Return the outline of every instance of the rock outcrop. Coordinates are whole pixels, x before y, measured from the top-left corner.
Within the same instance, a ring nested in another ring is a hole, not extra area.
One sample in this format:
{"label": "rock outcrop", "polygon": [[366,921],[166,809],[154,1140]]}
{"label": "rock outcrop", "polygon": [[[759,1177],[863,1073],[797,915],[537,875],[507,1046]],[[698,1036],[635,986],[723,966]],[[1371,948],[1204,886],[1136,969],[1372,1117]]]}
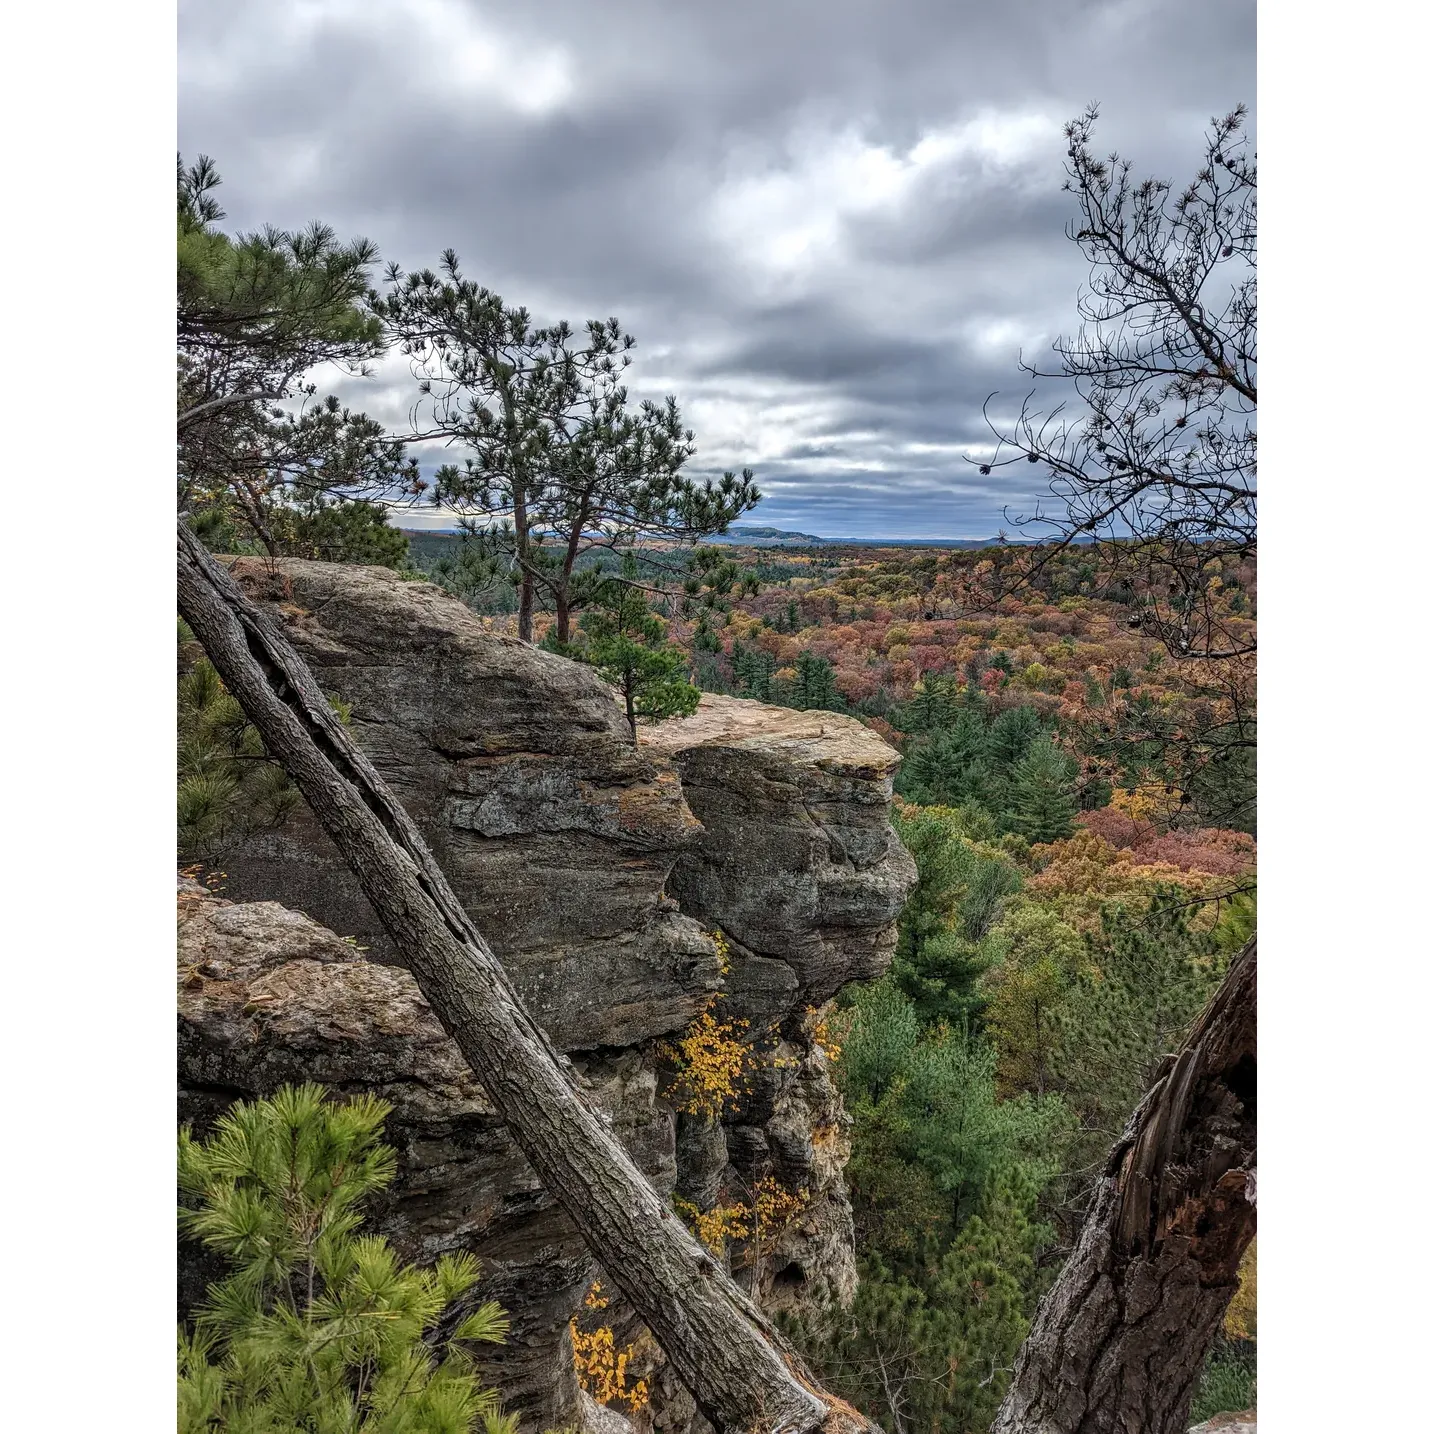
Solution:
{"label": "rock outcrop", "polygon": [[[233,1100],[267,1094],[286,1083],[318,1081],[344,1097],[370,1093],[392,1104],[384,1135],[398,1153],[399,1176],[369,1220],[410,1261],[427,1262],[461,1249],[479,1253],[485,1267],[476,1298],[498,1298],[511,1317],[509,1342],[486,1357],[487,1373],[511,1407],[532,1416],[535,1427],[562,1427],[575,1421],[579,1395],[565,1346],[567,1324],[594,1275],[591,1259],[574,1228],[536,1179],[406,969],[369,961],[357,947],[303,915],[271,902],[232,904],[188,883],[178,893],[179,1118],[203,1132]],[[656,1077],[636,1051],[575,1062],[627,1147],[657,1189],[669,1192],[676,1176],[670,1117],[655,1106]],[[180,1317],[202,1297],[204,1283],[218,1273],[186,1245],[180,1263]]]}
{"label": "rock outcrop", "polygon": [[[818,1297],[849,1298],[856,1284],[851,1214],[842,1177],[849,1146],[821,1027],[822,1007],[844,983],[883,971],[915,869],[888,822],[895,752],[853,719],[705,696],[696,715],[645,731],[635,749],[612,693],[590,670],[492,632],[455,599],[384,571],[293,561],[234,560],[232,570],[251,595],[280,617],[325,689],[348,705],[353,733],[415,818],[453,886],[556,1044],[568,1053],[656,1189],[703,1210],[754,1202],[759,1187],[791,1195],[790,1208],[760,1239],[737,1243],[732,1271],[769,1309]],[[180,1115],[202,1128],[233,1099],[265,1094],[287,1081],[318,1080],[343,1093],[372,1092],[393,1104],[387,1136],[399,1151],[399,1176],[375,1223],[412,1260],[468,1248],[486,1265],[479,1293],[509,1309],[514,1334],[490,1362],[494,1381],[531,1430],[597,1423],[573,1376],[566,1328],[595,1272],[577,1232],[540,1187],[395,954],[348,870],[306,810],[223,854],[227,901],[191,887],[180,895]],[[668,1042],[709,1009],[735,1025],[750,1048],[746,1086],[716,1121],[677,1110],[663,1084]],[[675,1432],[690,1427],[692,1408],[632,1319],[615,1305],[607,1315],[622,1339],[635,1339],[653,1394],[650,1423]],[[191,1249],[182,1259],[182,1305],[196,1299],[206,1273]]]}
{"label": "rock outcrop", "polygon": [[762,967],[736,975],[734,986],[755,986],[762,1006],[775,984],[793,979],[792,999],[818,1006],[851,980],[877,977],[889,963],[895,940],[894,923],[915,878],[913,861],[889,824],[891,784],[899,759],[891,747],[858,721],[825,711],[799,711],[706,694],[694,716],[668,721],[639,734],[639,750],[668,757],[680,775],[683,794],[704,831],[678,855],[668,888],[685,912],[719,924],[754,958],[782,963],[791,976]]}
{"label": "rock outcrop", "polygon": [[[352,732],[419,827],[453,888],[504,963],[529,1009],[562,1050],[628,1046],[683,1025],[701,1010],[718,983],[717,954],[703,930],[663,894],[671,863],[701,834],[672,768],[635,749],[610,690],[590,669],[488,630],[464,605],[430,584],[406,582],[389,570],[294,560],[238,559],[230,567],[245,589],[277,616],[323,688],[348,704]],[[380,958],[393,956],[388,938],[344,862],[307,811],[301,809],[283,828],[251,838],[223,858],[231,897],[280,900],[367,946]]]}

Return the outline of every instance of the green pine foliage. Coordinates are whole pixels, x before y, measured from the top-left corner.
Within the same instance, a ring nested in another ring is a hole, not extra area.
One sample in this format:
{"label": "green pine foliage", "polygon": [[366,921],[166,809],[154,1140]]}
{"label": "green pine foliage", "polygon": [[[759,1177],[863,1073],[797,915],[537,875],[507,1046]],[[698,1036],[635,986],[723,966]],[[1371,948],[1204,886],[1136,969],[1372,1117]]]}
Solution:
{"label": "green pine foliage", "polygon": [[1257,1400],[1257,1360],[1254,1340],[1232,1339],[1222,1336],[1217,1339],[1209,1355],[1190,1410],[1189,1421],[1192,1425],[1203,1423],[1219,1413],[1244,1411],[1255,1408]]}
{"label": "green pine foliage", "polygon": [[894,715],[896,727],[911,734],[896,782],[896,792],[914,803],[980,809],[990,815],[998,831],[1020,835],[1029,841],[1050,841],[1069,834],[1077,806],[1074,762],[1056,746],[1035,709],[1025,704],[993,713],[979,689],[979,669],[959,692],[952,677],[929,677]]}
{"label": "green pine foliage", "polygon": [[1034,844],[1057,841],[1072,836],[1078,803],[1075,793],[1076,762],[1058,747],[1047,733],[1032,742],[1025,754],[1010,771],[1006,827]]}
{"label": "green pine foliage", "polygon": [[378,253],[366,239],[342,243],[328,226],[316,223],[292,234],[269,226],[252,233],[226,234],[218,227],[225,214],[214,195],[221,181],[212,163],[203,156],[188,168],[180,160],[177,173],[177,335],[178,501],[197,533],[210,547],[397,565],[407,549],[403,536],[387,526],[385,509],[369,501],[422,491],[423,484],[403,445],[368,416],[345,409],[334,396],[318,399],[310,374],[328,365],[357,374],[386,347],[381,322],[368,308],[370,272]]}
{"label": "green pine foliage", "polygon": [[811,1352],[822,1381],[894,1431],[918,1429],[936,1434],[975,1434],[988,1428],[1005,1392],[1016,1354],[1028,1328],[1027,1287],[1035,1271],[1032,1253],[1043,1232],[1030,1221],[1027,1202],[995,1187],[982,1214],[972,1216],[932,1268],[913,1275],[896,1274],[876,1258],[864,1263],[855,1302],[847,1312],[826,1307],[789,1322],[788,1329]]}
{"label": "green pine foliage", "polygon": [[734,641],[731,651],[731,664],[736,695],[753,700],[800,710],[825,710],[845,712],[850,708],[837,687],[835,672],[830,660],[806,650],[797,655],[791,678],[783,676],[775,658],[760,649]]}
{"label": "green pine foliage", "polygon": [[[1147,911],[1114,904],[1102,909],[1100,934],[1089,940],[1084,970],[1070,988],[1055,1016],[1058,1029],[1049,1064],[1051,1082],[1080,1119],[1080,1129],[1066,1162],[1071,1170],[1084,1170],[1104,1156],[1159,1071],[1164,1058],[1175,1051],[1227,971],[1231,954],[1214,936],[1192,930],[1182,891],[1175,887],[1156,894]],[[1082,1204],[1085,1187],[1077,1180],[1069,1199]]]}
{"label": "green pine foliage", "polygon": [[688,659],[680,648],[667,642],[665,624],[649,607],[646,595],[639,583],[636,559],[630,553],[624,557],[620,575],[601,581],[581,622],[582,641],[568,650],[569,654],[594,666],[603,678],[614,685],[622,696],[629,726],[635,740],[638,722],[689,715],[696,710],[701,693],[688,679]]}
{"label": "green pine foliage", "polygon": [[[1025,1096],[1002,1101],[996,1089],[994,1048],[967,1028],[922,1024],[914,1006],[888,978],[864,990],[858,998],[840,1062],[841,1086],[856,1127],[849,1177],[858,1211],[858,1223],[886,1253],[948,1241],[978,1205],[989,1179],[1018,1167],[1051,1175],[1044,1164],[1051,1138],[1065,1118],[1059,1101],[1037,1102]],[[912,1232],[903,1233],[888,1220],[883,1202],[914,1171],[921,1172],[931,1206]]]}
{"label": "green pine foliage", "polygon": [[500,1415],[496,1392],[484,1387],[462,1342],[502,1342],[508,1321],[494,1302],[485,1303],[461,1321],[449,1343],[436,1349],[426,1338],[445,1309],[474,1285],[479,1269],[471,1256],[444,1256],[431,1270],[402,1265],[383,1237],[359,1234],[363,1202],[390,1184],[397,1169],[394,1152],[379,1141],[388,1105],[369,1096],[342,1104],[327,1099],[321,1086],[284,1087],[269,1099],[234,1105],[204,1142],[181,1130],[178,1159],[182,1232],[222,1258],[229,1269],[178,1337],[179,1434],[415,1434],[514,1434],[517,1419]]}
{"label": "green pine foliage", "polygon": [[[256,830],[282,826],[303,798],[280,764],[270,759],[258,733],[248,722],[237,700],[229,693],[182,618],[178,621],[177,748],[177,849],[181,861],[208,860],[217,855],[226,844]],[[348,722],[348,707],[331,696],[330,701],[341,721]]]}
{"label": "green pine foliage", "polygon": [[853,1123],[853,1156],[847,1171],[862,1256],[860,1286],[849,1311],[827,1305],[793,1317],[790,1330],[827,1384],[876,1417],[893,1434],[916,1428],[954,1434],[985,1430],[996,1411],[1039,1293],[1036,1257],[1052,1235],[1037,1213],[1042,1190],[1055,1171],[1047,1156],[1066,1120],[1060,1101],[1001,1100],[996,1087],[994,1050],[968,1029],[923,1022],[915,1006],[889,978],[860,992],[852,1009],[837,1074]]}
{"label": "green pine foliage", "polygon": [[944,1020],[955,1023],[979,1018],[984,1002],[980,979],[995,958],[985,938],[1009,899],[1021,887],[1021,874],[1008,857],[980,838],[993,836],[992,823],[977,809],[903,806],[894,815],[894,826],[916,861],[918,879],[901,917],[890,979],[914,1004],[924,1024]]}

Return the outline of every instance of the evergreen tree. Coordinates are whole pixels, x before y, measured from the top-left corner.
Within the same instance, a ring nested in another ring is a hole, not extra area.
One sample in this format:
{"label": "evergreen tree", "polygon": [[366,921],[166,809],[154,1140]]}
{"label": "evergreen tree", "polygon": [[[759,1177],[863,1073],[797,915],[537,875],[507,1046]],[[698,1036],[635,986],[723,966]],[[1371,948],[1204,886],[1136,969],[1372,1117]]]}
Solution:
{"label": "evergreen tree", "polygon": [[844,712],[847,706],[837,686],[834,671],[829,660],[815,655],[808,650],[798,654],[795,664],[796,676],[786,704],[801,710],[816,709]]}
{"label": "evergreen tree", "polygon": [[[365,307],[376,250],[366,239],[341,245],[330,228],[316,223],[295,234],[268,227],[253,234],[226,235],[217,228],[225,214],[214,195],[221,178],[204,156],[188,168],[179,162],[177,194],[177,419],[179,508],[214,546],[326,557],[357,551],[359,560],[392,562],[402,557],[402,535],[383,532],[387,519],[369,500],[413,496],[424,486],[402,443],[386,436],[380,424],[343,408],[335,397],[314,401],[317,389],[307,375],[325,364],[356,375],[386,348],[382,325]],[[296,398],[304,405],[296,412],[281,405]]]}
{"label": "evergreen tree", "polygon": [[925,677],[914,689],[910,698],[900,706],[894,723],[901,731],[914,734],[933,732],[954,724],[959,708],[952,677],[937,674]]}
{"label": "evergreen tree", "polygon": [[1042,723],[1036,710],[1027,704],[1005,709],[991,724],[989,736],[989,757],[994,767],[1004,775],[1016,766],[1026,755],[1030,747],[1042,731]]}
{"label": "evergreen tree", "polygon": [[909,745],[895,785],[898,792],[916,802],[946,806],[987,805],[992,795],[992,772],[989,761],[988,734],[983,714],[978,707],[961,706],[951,724],[933,730]]}
{"label": "evergreen tree", "polygon": [[955,1023],[979,1017],[984,1003],[979,980],[994,958],[981,943],[1007,897],[1020,887],[1019,871],[1000,854],[968,837],[972,829],[990,834],[990,827],[966,812],[943,807],[907,807],[896,813],[894,825],[916,861],[918,881],[901,915],[890,977],[915,1004],[925,1024],[944,1019]]}
{"label": "evergreen tree", "polygon": [[983,982],[988,999],[984,1026],[998,1053],[997,1072],[1005,1092],[1027,1090],[1041,1097],[1050,1086],[1052,1061],[1060,1038],[1062,1013],[1072,985],[1085,967],[1085,950],[1079,935],[1052,912],[1030,903],[1021,903],[1005,915],[990,935],[994,960]]}
{"label": "evergreen tree", "polygon": [[583,616],[582,629],[586,641],[571,654],[590,664],[621,693],[629,726],[635,740],[638,720],[652,721],[696,711],[701,692],[687,678],[687,657],[680,648],[665,641],[665,623],[649,608],[646,596],[639,584],[636,560],[630,553],[624,557],[620,575],[606,579],[598,588],[593,607]]}
{"label": "evergreen tree", "polygon": [[[1102,909],[1100,932],[1090,939],[1083,969],[1057,1013],[1057,1035],[1050,1057],[1051,1083],[1082,1119],[1082,1134],[1067,1158],[1068,1168],[1084,1169],[1106,1151],[1157,1074],[1163,1058],[1176,1049],[1226,971],[1232,954],[1215,936],[1191,930],[1183,889],[1172,887],[1155,893],[1147,911],[1114,904]],[[1072,1194],[1077,1205],[1085,1191],[1081,1185]]]}
{"label": "evergreen tree", "polygon": [[403,1266],[382,1237],[359,1235],[362,1203],[393,1181],[395,1153],[378,1141],[389,1106],[368,1096],[346,1104],[330,1103],[319,1086],[284,1087],[270,1099],[232,1106],[206,1142],[180,1131],[178,1184],[190,1203],[180,1211],[181,1231],[220,1256],[230,1268],[179,1336],[179,1434],[207,1434],[215,1428],[264,1434],[337,1434],[514,1434],[517,1419],[499,1415],[496,1393],[483,1387],[460,1341],[502,1342],[508,1321],[490,1301],[461,1321],[447,1346],[435,1349],[425,1338],[445,1309],[475,1284],[479,1268],[471,1256],[444,1256],[431,1270]]}
{"label": "evergreen tree", "polygon": [[1005,816],[1005,826],[1032,843],[1047,843],[1069,837],[1074,831],[1074,819],[1078,806],[1075,790],[1076,763],[1057,746],[1047,733],[1032,743],[1025,756],[1012,770],[1009,789],[1009,806]]}
{"label": "evergreen tree", "polygon": [[545,594],[555,608],[557,642],[569,642],[571,612],[598,590],[580,577],[580,561],[590,552],[634,545],[649,536],[689,543],[726,528],[761,499],[749,471],[697,482],[680,471],[695,450],[674,398],[631,406],[621,379],[635,341],[616,319],[590,320],[579,334],[565,322],[537,327],[526,309],[506,305],[500,296],[463,275],[455,251],[442,254],[439,267],[406,274],[390,265],[387,294],[373,306],[398,335],[420,384],[428,414],[421,434],[468,450],[462,464],[444,464],[435,477],[434,500],[463,513],[472,530],[501,550],[519,576],[518,636],[531,641],[534,603]]}
{"label": "evergreen tree", "polygon": [[997,1406],[1039,1292],[1034,1258],[1052,1234],[1035,1216],[1037,1201],[1054,1168],[1045,1156],[1065,1118],[1059,1102],[1000,1101],[994,1084],[994,1053],[974,1036],[947,1026],[923,1027],[913,1004],[888,979],[859,992],[837,1074],[854,1123],[852,1161],[848,1171],[862,1257],[860,1285],[852,1308],[816,1307],[786,1320],[789,1331],[825,1381],[877,1418],[893,1434],[924,1430],[971,1434],[986,1427]]}
{"label": "evergreen tree", "polygon": [[[229,842],[255,830],[282,826],[302,798],[280,764],[269,759],[264,744],[182,620],[178,622],[177,747],[177,844],[180,860],[211,860]],[[331,696],[330,703],[342,722],[348,723],[348,707]]]}
{"label": "evergreen tree", "polygon": [[775,680],[776,663],[771,656],[759,649],[746,647],[734,640],[731,655],[732,668],[739,696],[762,702],[773,703],[778,701],[778,684]]}

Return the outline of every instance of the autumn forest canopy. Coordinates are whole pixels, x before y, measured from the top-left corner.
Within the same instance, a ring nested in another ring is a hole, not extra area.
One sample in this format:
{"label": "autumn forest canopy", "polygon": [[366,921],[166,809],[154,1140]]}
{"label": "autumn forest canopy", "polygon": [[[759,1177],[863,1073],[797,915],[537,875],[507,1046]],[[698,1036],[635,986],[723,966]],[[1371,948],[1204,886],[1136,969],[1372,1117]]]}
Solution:
{"label": "autumn forest canopy", "polygon": [[[1099,150],[1094,107],[1065,128],[1069,236],[1090,265],[1065,338],[1041,361],[1011,354],[1012,384],[1030,396],[969,460],[990,482],[1038,471],[1049,495],[988,547],[744,545],[729,529],[761,518],[761,471],[705,472],[679,396],[635,402],[623,377],[642,347],[615,317],[538,322],[515,296],[486,289],[477,256],[446,250],[417,272],[383,266],[376,246],[329,230],[228,232],[215,163],[181,158],[178,170],[178,489],[182,574],[236,555],[376,566],[464,603],[486,628],[588,666],[609,686],[630,735],[694,714],[707,693],[852,720],[899,751],[891,820],[915,867],[888,970],[809,1013],[809,1035],[845,1106],[840,1130],[859,1278],[851,1299],[785,1300],[772,1319],[821,1387],[891,1434],[957,1434],[1029,1428],[1060,1382],[1041,1341],[1100,1342],[1087,1331],[1050,1329],[1082,1250],[1110,1223],[1122,1272],[1158,1254],[1110,1203],[1117,1165],[1170,1095],[1177,1054],[1237,1018],[1222,1007],[1253,953],[1257,890],[1255,160],[1242,108],[1212,123],[1190,182],[1172,185]],[[183,1226],[225,1269],[180,1335],[182,1429],[510,1430],[472,1355],[507,1329],[497,1305],[468,1303],[442,1342],[432,1331],[479,1277],[469,1256],[412,1267],[360,1226],[394,1175],[379,1103],[346,1105],[310,1085],[234,1111],[207,1137],[182,1136]],[[344,696],[315,683],[290,741],[218,650],[220,596],[205,607],[183,588],[178,640],[178,860],[201,878],[251,834],[283,832],[309,806],[329,829],[302,741],[339,766],[353,729]],[[1091,1372],[1085,1430],[1113,1429],[1128,1396],[1157,1434],[1255,1404],[1254,1210],[1200,1185],[1183,1163],[1182,1209],[1208,1200],[1209,1288],[1159,1394]],[[680,1133],[721,1123],[771,1050],[717,1003],[660,1048],[655,1069]],[[761,1292],[760,1254],[807,1212],[812,1192],[777,1180],[672,1206],[716,1266]],[[579,1381],[591,1397],[647,1428],[651,1395],[599,1282],[569,1332]],[[1241,1180],[1253,1161],[1253,1054],[1211,1076],[1220,1091],[1173,1116],[1161,1149],[1219,1147]],[[410,426],[393,431],[325,393],[335,371],[361,376],[386,354],[407,362]],[[303,686],[269,651],[276,702]],[[413,512],[438,509],[451,531],[410,530]],[[1107,1359],[1156,1359],[1133,1333]],[[652,1312],[647,1327],[680,1372],[687,1368]],[[673,1267],[654,1262],[654,1302]]]}

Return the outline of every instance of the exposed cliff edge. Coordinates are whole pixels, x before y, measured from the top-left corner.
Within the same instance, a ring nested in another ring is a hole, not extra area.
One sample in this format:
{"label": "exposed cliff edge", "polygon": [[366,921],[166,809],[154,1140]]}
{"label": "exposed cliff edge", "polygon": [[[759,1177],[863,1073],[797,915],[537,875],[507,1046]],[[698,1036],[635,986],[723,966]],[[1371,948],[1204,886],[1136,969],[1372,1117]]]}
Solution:
{"label": "exposed cliff edge", "polygon": [[[656,1189],[703,1209],[748,1200],[763,1180],[801,1196],[793,1217],[741,1248],[734,1272],[769,1307],[855,1288],[843,1113],[829,1074],[818,1009],[844,984],[884,970],[915,868],[888,823],[896,753],[854,719],[705,696],[696,715],[644,731],[635,750],[612,692],[588,669],[490,632],[458,601],[385,571],[297,561],[233,560],[232,571],[279,618],[325,688],[350,706],[353,733],[418,823],[453,886],[554,1042],[569,1053]],[[510,1309],[514,1336],[494,1358],[493,1379],[532,1430],[594,1421],[574,1382],[566,1327],[594,1273],[581,1240],[535,1180],[406,972],[397,966],[362,893],[315,822],[304,812],[223,854],[229,903],[192,888],[182,892],[179,973],[181,1116],[205,1125],[228,1101],[308,1078],[345,1092],[372,1091],[394,1104],[387,1137],[400,1153],[400,1175],[376,1223],[412,1259],[468,1248],[488,1266],[481,1290]],[[678,1112],[659,1086],[664,1044],[709,1009],[721,990],[721,1017],[741,1021],[753,1056],[745,1090],[718,1122]],[[648,1349],[652,1420],[662,1429],[686,1428],[692,1408]],[[180,1300],[193,1297],[203,1274],[187,1254]],[[620,1308],[611,1309],[620,1338],[639,1337]],[[731,952],[725,973],[712,932],[720,929]]]}

